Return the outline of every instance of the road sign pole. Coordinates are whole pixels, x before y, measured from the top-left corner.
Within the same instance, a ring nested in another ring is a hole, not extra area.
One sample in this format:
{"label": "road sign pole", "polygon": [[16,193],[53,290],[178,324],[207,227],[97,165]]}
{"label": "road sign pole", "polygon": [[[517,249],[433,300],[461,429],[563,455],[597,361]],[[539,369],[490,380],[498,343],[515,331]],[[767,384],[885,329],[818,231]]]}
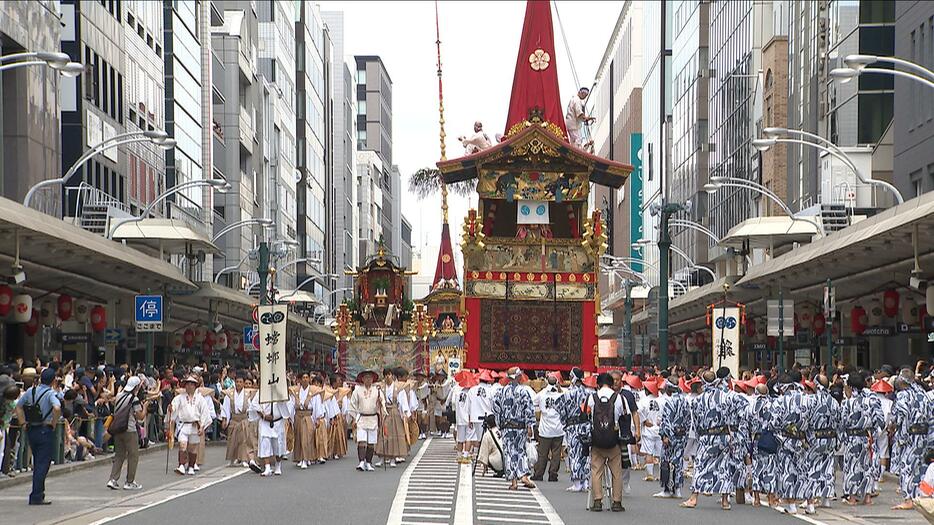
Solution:
{"label": "road sign pole", "polygon": [[668,335],[669,325],[668,308],[669,260],[671,240],[668,228],[668,222],[670,213],[664,205],[660,217],[658,248],[659,248],[659,258],[658,323],[659,367],[662,371],[668,368]]}
{"label": "road sign pole", "polygon": [[776,359],[776,366],[778,363],[779,358],[786,361],[783,349],[784,323],[783,289],[779,286],[778,313],[778,355]]}
{"label": "road sign pole", "polygon": [[[833,295],[832,286],[832,281],[829,277],[826,282],[827,292],[826,297],[825,318],[826,316],[825,328],[827,335],[827,347],[824,362],[827,368],[825,374],[829,375],[833,365],[833,324],[834,312],[832,296]],[[826,326],[829,322],[829,328]]]}
{"label": "road sign pole", "polygon": [[148,366],[153,366],[154,362],[154,342],[153,340],[154,336],[152,331],[148,333],[147,342],[145,356],[145,361]]}
{"label": "road sign pole", "polygon": [[269,247],[267,242],[264,241],[259,244],[259,259],[257,272],[260,280],[259,284],[260,292],[259,296],[261,305],[265,305],[268,304],[268,286],[269,264]]}

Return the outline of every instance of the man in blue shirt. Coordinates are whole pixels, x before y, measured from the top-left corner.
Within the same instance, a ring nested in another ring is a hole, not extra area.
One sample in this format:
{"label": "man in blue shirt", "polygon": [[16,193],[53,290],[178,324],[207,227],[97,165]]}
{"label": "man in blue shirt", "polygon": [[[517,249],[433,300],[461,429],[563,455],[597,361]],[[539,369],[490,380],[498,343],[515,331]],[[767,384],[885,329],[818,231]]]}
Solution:
{"label": "man in blue shirt", "polygon": [[[33,476],[32,491],[29,497],[29,505],[46,505],[51,503],[45,500],[45,482],[52,460],[54,436],[54,428],[61,415],[61,402],[52,387],[57,375],[53,369],[47,368],[41,374],[39,384],[27,390],[17,403],[16,408],[17,417],[20,423],[27,425],[27,435],[29,444],[33,454]],[[27,419],[27,410],[33,413],[32,407],[38,407],[38,417],[31,417]]]}

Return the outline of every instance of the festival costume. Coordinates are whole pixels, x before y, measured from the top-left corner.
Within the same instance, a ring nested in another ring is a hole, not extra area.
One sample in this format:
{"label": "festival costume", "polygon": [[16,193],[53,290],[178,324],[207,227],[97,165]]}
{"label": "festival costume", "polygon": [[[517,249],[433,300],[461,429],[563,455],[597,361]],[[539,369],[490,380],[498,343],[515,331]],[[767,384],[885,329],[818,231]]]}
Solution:
{"label": "festival costume", "polygon": [[409,409],[409,414],[407,417],[407,442],[409,446],[417,442],[420,432],[420,428],[418,419],[419,405],[414,385],[411,381],[405,382],[405,390],[407,398],[407,405]]}
{"label": "festival costume", "polygon": [[729,426],[733,413],[742,409],[737,399],[715,383],[704,385],[704,390],[694,401],[692,407],[692,417],[697,433],[697,449],[693,479],[693,492],[705,494],[728,494],[734,491],[736,478],[734,454],[731,448],[731,435],[736,429]]}
{"label": "festival costume", "polygon": [[514,382],[500,390],[493,401],[492,410],[502,434],[502,441],[505,465],[505,476],[507,480],[512,481],[527,476],[529,472],[528,458],[526,447],[528,429],[535,424],[535,416],[532,400],[527,391]]}
{"label": "festival costume", "polygon": [[346,389],[341,388],[337,389],[333,389],[333,396],[328,403],[329,408],[328,415],[330,419],[329,436],[329,448],[330,456],[336,459],[347,455],[347,440],[346,427],[344,421],[344,413],[342,409],[342,404],[347,394]]}
{"label": "festival costume", "polygon": [[383,394],[375,384],[367,388],[359,384],[350,395],[349,412],[356,427],[355,439],[357,443],[365,443],[374,446],[378,440],[380,417],[385,418],[387,415],[384,408]]}
{"label": "festival costume", "polygon": [[333,395],[322,389],[318,394],[313,397],[312,406],[312,416],[315,422],[315,454],[318,460],[324,460],[332,456],[330,452],[329,417],[329,412],[327,404]]}
{"label": "festival costume", "polygon": [[884,423],[884,416],[879,398],[862,389],[853,389],[851,397],[844,400],[841,409],[841,427],[844,447],[843,478],[843,493],[862,501],[873,488],[874,476],[871,454],[870,438]]}
{"label": "festival costume", "polygon": [[662,410],[659,428],[659,434],[661,438],[667,438],[669,445],[663,446],[661,461],[669,465],[669,475],[667,480],[662,477],[660,481],[663,491],[673,494],[683,486],[684,478],[684,453],[691,425],[691,416],[689,399],[679,391],[669,396]]}
{"label": "festival costume", "polygon": [[408,412],[407,401],[407,395],[399,382],[385,386],[385,404],[387,415],[382,422],[376,446],[376,455],[389,459],[407,456],[409,451],[405,418]]}
{"label": "festival costume", "polygon": [[778,400],[766,395],[756,394],[745,415],[751,439],[750,451],[752,463],[752,491],[762,494],[774,494],[776,490],[777,476],[777,453],[767,453],[758,449],[757,444],[763,432],[775,432],[772,417],[772,406]]}
{"label": "festival costume", "polygon": [[[258,421],[258,455],[262,458],[280,458],[289,454],[286,443],[286,421],[294,417],[292,401],[284,401],[260,403],[257,395],[250,405],[251,418]],[[264,416],[270,416],[273,421],[266,421]]]}
{"label": "festival costume", "polygon": [[567,449],[567,460],[570,473],[570,478],[572,482],[584,483],[590,480],[590,459],[584,455],[583,444],[584,439],[589,440],[591,433],[591,423],[589,417],[583,412],[582,408],[587,401],[589,393],[585,387],[579,383],[575,383],[565,392],[557,406],[565,432],[564,442]]}
{"label": "festival costume", "polygon": [[244,388],[238,392],[232,389],[224,392],[224,398],[222,406],[222,416],[227,422],[227,446],[225,458],[228,461],[236,461],[245,462],[251,459],[257,453],[258,430],[249,422],[249,408],[253,398],[257,394],[257,390],[248,390]]}
{"label": "festival costume", "polygon": [[315,442],[316,428],[313,413],[314,399],[323,391],[319,386],[310,385],[306,387],[292,387],[291,391],[294,407],[292,460],[296,462],[314,462],[319,458]]}
{"label": "festival costume", "polygon": [[892,471],[898,474],[901,493],[906,499],[918,497],[918,487],[928,466],[923,463],[925,452],[934,444],[929,436],[929,431],[934,422],[934,406],[927,397],[925,392],[918,384],[912,384],[907,388],[898,392],[892,410],[893,421],[896,429],[894,440],[897,444],[897,461]]}
{"label": "festival costume", "polygon": [[806,398],[796,383],[780,385],[784,392],[775,402],[772,407],[773,426],[776,430],[775,436],[780,445],[777,453],[776,464],[778,471],[776,493],[777,497],[789,500],[802,500],[808,498],[808,472],[809,466],[805,463],[806,459],[805,441],[810,427],[809,415],[811,411]]}
{"label": "festival costume", "polygon": [[805,492],[809,498],[831,498],[835,493],[835,469],[834,454],[839,445],[840,417],[840,406],[825,387],[817,383],[815,393],[810,400],[810,423],[807,433],[808,437],[804,465],[808,468],[807,488]]}
{"label": "festival costume", "polygon": [[[661,398],[654,394],[649,394],[641,398],[637,404],[642,427],[641,432],[641,436],[640,453],[656,457],[662,456],[662,445],[661,438],[659,434],[659,420],[662,412],[663,402]],[[646,426],[646,421],[652,424]]]}

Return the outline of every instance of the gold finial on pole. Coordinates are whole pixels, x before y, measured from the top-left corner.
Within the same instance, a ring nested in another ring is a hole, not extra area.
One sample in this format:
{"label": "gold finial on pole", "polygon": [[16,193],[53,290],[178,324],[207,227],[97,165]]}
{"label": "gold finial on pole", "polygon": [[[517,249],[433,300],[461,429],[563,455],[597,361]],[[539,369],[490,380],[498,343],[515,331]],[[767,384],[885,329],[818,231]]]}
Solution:
{"label": "gold finial on pole", "polygon": [[[438,2],[435,0],[436,28],[437,69],[439,101],[439,131],[440,153],[440,160],[446,160],[446,146],[445,142],[446,136],[444,125],[445,124],[443,98],[442,68],[440,46],[441,44],[438,11]],[[442,179],[441,184],[441,189],[443,220],[445,224],[448,222],[448,214],[447,191],[446,185]]]}

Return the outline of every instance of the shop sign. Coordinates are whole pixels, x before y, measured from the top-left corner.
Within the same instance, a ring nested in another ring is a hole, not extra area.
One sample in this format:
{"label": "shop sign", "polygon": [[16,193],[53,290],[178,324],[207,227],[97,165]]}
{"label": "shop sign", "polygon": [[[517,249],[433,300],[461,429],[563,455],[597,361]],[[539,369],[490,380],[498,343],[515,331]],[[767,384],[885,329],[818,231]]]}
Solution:
{"label": "shop sign", "polygon": [[895,328],[888,326],[877,326],[873,327],[869,327],[865,329],[862,335],[868,337],[890,337],[896,335],[896,331]]}
{"label": "shop sign", "polygon": [[61,344],[88,344],[91,340],[91,333],[61,333]]}

